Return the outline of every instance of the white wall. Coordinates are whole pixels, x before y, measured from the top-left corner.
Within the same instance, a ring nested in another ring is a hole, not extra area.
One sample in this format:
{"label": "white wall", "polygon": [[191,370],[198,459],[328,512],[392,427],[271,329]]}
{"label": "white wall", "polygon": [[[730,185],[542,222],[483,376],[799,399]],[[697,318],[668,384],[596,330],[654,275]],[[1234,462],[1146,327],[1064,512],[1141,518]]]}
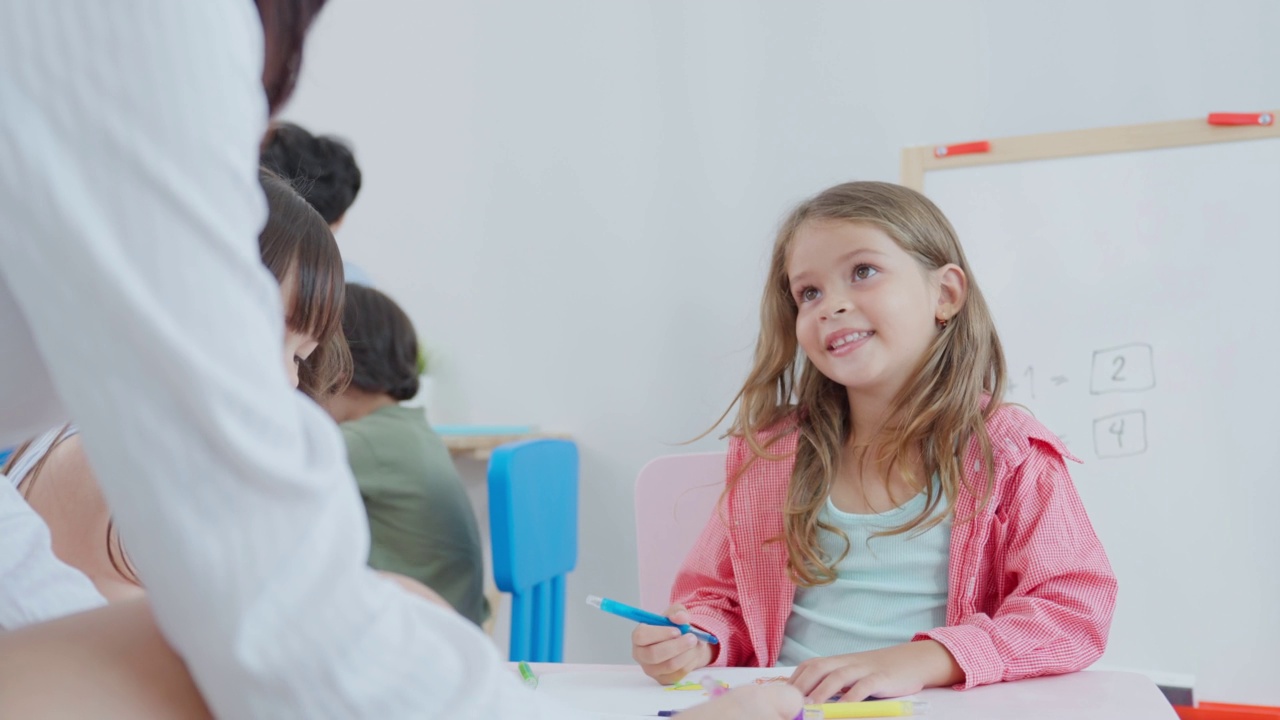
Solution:
{"label": "white wall", "polygon": [[[285,117],[353,141],[367,182],[339,237],[344,252],[408,309],[435,358],[437,422],[529,423],[574,434],[582,450],[581,560],[569,583],[567,660],[627,661],[629,624],[584,607],[586,593],[637,599],[631,494],[634,476],[643,463],[704,429],[731,399],[746,369],[754,339],[762,271],[775,225],[797,199],[845,179],[898,180],[899,151],[903,146],[1202,116],[1210,111],[1267,109],[1280,106],[1280,5],[1269,2],[842,2],[685,2],[332,0],[314,34],[300,90]],[[1188,557],[1187,576],[1212,557]]]}

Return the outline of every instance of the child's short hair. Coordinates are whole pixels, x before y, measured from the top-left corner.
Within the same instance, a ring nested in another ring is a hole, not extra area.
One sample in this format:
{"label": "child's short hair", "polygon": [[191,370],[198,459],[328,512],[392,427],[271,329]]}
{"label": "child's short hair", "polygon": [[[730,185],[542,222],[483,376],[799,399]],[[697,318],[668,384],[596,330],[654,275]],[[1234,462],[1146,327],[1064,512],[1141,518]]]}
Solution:
{"label": "child's short hair", "polygon": [[342,324],[344,333],[351,352],[353,369],[351,385],[369,393],[386,394],[398,401],[410,400],[417,394],[419,387],[418,355],[419,349],[415,331],[406,313],[389,297],[374,288],[348,283]]}
{"label": "child's short hair", "polygon": [[339,391],[349,373],[350,355],[341,331],[342,311],[346,290],[342,259],[328,224],[287,182],[267,169],[262,169],[259,176],[268,204],[267,221],[259,237],[262,261],[281,285],[291,284],[284,294],[292,299],[287,309],[286,325],[292,330],[309,335],[318,342],[318,347],[299,367],[299,389],[314,399],[321,400]]}
{"label": "child's short hair", "polygon": [[332,136],[316,136],[296,124],[281,122],[272,126],[261,156],[261,164],[289,182],[320,214],[326,222],[331,225],[341,219],[353,203],[361,187],[362,176],[349,145]]}

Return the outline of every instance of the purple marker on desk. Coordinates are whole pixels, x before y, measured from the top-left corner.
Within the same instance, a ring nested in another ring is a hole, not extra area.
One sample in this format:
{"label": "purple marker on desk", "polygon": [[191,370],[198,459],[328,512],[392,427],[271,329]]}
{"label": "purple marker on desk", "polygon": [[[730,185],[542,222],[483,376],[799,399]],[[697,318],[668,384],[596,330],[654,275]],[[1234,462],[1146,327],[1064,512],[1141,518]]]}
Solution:
{"label": "purple marker on desk", "polygon": [[[803,710],[795,716],[794,720],[822,720],[822,710],[808,708]],[[657,713],[658,717],[674,717],[682,711],[677,710],[662,710]]]}

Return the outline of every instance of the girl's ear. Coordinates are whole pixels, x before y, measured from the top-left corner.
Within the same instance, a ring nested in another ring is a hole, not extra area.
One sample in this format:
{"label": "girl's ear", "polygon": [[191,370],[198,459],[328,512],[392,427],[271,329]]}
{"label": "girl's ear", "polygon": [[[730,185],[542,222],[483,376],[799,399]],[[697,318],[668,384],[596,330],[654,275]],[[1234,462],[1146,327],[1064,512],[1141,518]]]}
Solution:
{"label": "girl's ear", "polygon": [[967,277],[964,272],[959,266],[949,263],[936,270],[935,277],[938,284],[938,298],[934,316],[938,322],[945,323],[951,319],[960,312],[967,297],[968,284]]}

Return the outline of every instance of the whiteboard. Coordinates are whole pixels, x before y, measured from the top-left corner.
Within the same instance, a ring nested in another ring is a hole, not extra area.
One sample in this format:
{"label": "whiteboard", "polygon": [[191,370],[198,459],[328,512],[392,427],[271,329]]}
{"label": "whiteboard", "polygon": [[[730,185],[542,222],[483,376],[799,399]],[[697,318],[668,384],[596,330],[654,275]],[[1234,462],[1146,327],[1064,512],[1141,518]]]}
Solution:
{"label": "whiteboard", "polygon": [[1197,699],[1280,706],[1280,357],[1280,139],[1257,140],[936,170],[924,173],[923,188],[955,225],[979,285],[991,304],[1006,354],[1011,388],[1006,400],[1026,405],[1085,463],[1069,468],[1119,579],[1119,600],[1107,651],[1100,665],[1163,673],[1194,674]]}

